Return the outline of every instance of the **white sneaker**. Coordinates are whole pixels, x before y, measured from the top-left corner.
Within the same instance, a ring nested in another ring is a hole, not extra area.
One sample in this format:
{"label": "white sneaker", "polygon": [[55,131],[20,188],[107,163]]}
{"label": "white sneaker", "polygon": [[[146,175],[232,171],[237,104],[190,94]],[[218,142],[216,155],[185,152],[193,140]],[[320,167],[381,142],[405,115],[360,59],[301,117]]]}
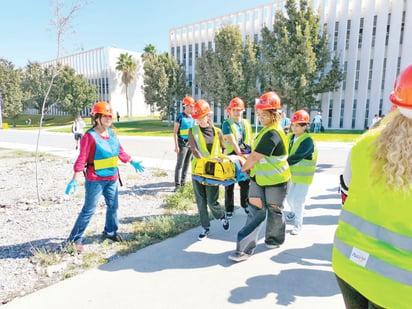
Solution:
{"label": "white sneaker", "polygon": [[236,252],[233,254],[228,256],[229,259],[236,262],[239,262],[247,260],[251,255],[246,253],[240,252]]}
{"label": "white sneaker", "polygon": [[290,234],[293,235],[298,235],[300,231],[300,229],[295,227],[291,230]]}

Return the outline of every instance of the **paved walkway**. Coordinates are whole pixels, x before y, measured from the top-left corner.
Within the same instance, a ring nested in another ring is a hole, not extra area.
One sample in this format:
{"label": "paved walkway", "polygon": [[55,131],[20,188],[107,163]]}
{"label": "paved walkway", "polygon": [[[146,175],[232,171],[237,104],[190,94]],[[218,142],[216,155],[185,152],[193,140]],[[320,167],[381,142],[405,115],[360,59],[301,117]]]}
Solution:
{"label": "paved walkway", "polygon": [[[341,207],[338,192],[338,178],[334,173],[326,172],[321,169],[316,175],[310,190],[305,214],[304,227],[299,236],[290,236],[291,225],[287,226],[287,237],[284,245],[277,249],[267,249],[263,243],[263,235],[261,235],[256,252],[249,260],[238,263],[231,262],[227,257],[235,248],[236,233],[243,225],[246,217],[242,209],[237,209],[231,223],[230,231],[224,231],[218,221],[212,221],[210,237],[203,241],[196,241],[200,228],[194,228],[179,235],[116,260],[6,304],[2,308],[85,309],[125,308],[160,309],[175,309],[278,308],[345,308],[331,268],[331,254],[333,237]],[[152,166],[146,157],[145,162],[146,166]]]}

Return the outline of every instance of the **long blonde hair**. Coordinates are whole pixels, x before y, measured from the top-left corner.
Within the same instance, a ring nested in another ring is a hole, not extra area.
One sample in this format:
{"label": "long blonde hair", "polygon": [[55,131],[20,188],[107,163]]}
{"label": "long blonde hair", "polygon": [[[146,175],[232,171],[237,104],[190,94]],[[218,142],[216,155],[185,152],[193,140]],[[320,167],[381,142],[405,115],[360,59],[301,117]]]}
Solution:
{"label": "long blonde hair", "polygon": [[383,178],[389,188],[395,191],[400,190],[405,192],[412,189],[412,120],[400,114],[397,109],[389,114],[383,119],[381,124],[375,130],[381,130],[380,134],[374,142],[375,152],[373,153],[374,159],[372,167],[372,172],[375,179]]}

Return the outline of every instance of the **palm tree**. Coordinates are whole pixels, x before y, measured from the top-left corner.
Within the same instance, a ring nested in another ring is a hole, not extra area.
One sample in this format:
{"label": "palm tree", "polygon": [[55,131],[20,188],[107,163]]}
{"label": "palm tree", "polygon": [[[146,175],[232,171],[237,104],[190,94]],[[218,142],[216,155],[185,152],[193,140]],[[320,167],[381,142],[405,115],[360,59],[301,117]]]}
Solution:
{"label": "palm tree", "polygon": [[128,87],[135,77],[135,74],[138,68],[138,65],[136,61],[132,56],[127,53],[123,53],[119,55],[118,60],[116,64],[116,70],[121,71],[122,75],[121,79],[125,86],[127,110],[127,114],[130,118],[131,114],[131,108],[129,112],[129,108]]}

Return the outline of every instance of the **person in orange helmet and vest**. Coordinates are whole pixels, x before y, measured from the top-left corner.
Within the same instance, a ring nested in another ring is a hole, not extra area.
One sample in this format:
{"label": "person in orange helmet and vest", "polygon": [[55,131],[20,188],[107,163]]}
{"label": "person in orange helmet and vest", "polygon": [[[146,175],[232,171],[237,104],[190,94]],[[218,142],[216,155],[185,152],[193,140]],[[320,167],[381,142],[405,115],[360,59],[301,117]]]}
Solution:
{"label": "person in orange helmet and vest", "polygon": [[79,251],[83,251],[83,235],[95,211],[101,195],[104,196],[106,204],[106,220],[103,232],[103,239],[109,239],[115,241],[122,241],[121,236],[117,233],[118,227],[118,219],[117,215],[118,203],[118,186],[117,181],[119,180],[118,163],[119,158],[124,163],[131,163],[137,172],[143,172],[144,168],[141,163],[133,160],[123,149],[118,139],[111,128],[113,112],[111,105],[103,100],[94,104],[91,112],[93,124],[92,128],[87,131],[80,141],[80,153],[74,165],[74,174],[66,189],[66,194],[76,191],[79,176],[84,173],[86,179],[85,184],[85,201],[67,241],[74,243]]}
{"label": "person in orange helmet and vest", "polygon": [[[224,121],[222,125],[222,131],[226,144],[226,155],[240,155],[249,154],[251,149],[252,131],[251,125],[247,119],[243,119],[242,115],[245,109],[244,101],[240,97],[235,97],[230,102],[226,110],[230,117]],[[233,216],[234,206],[234,184],[225,186],[225,207],[227,216],[229,219]],[[248,213],[248,204],[247,204],[249,185],[249,179],[237,182],[240,188],[240,203],[242,208]]]}
{"label": "person in orange helmet and vest", "polygon": [[192,157],[192,153],[189,146],[188,141],[188,135],[189,129],[193,128],[194,122],[191,114],[195,103],[193,97],[187,96],[182,100],[182,104],[184,109],[182,113],[179,113],[176,118],[174,125],[174,130],[173,134],[175,147],[175,151],[177,154],[177,160],[175,168],[175,175],[174,179],[175,183],[175,191],[181,187],[185,185],[188,168]]}
{"label": "person in orange helmet and vest", "polygon": [[243,261],[247,259],[253,254],[257,244],[259,233],[267,217],[265,236],[265,243],[268,248],[272,249],[277,248],[284,243],[285,237],[285,220],[283,216],[283,206],[288,188],[288,184],[291,174],[287,159],[288,154],[287,139],[284,132],[280,126],[280,115],[278,111],[281,107],[281,101],[276,92],[271,91],[262,95],[255,107],[257,116],[263,127],[254,140],[251,153],[242,167],[243,171],[250,171],[249,206],[249,212],[245,226],[237,233],[237,240],[236,251],[227,258],[237,262]]}
{"label": "person in orange helmet and vest", "polygon": [[293,222],[293,228],[290,233],[293,235],[298,235],[301,229],[303,222],[303,213],[305,204],[305,200],[314,176],[316,170],[317,150],[313,140],[308,133],[308,127],[310,123],[310,115],[304,110],[298,110],[292,115],[291,122],[291,128],[292,132],[288,134],[289,155],[287,160],[291,170],[291,182],[287,197],[287,201],[292,210],[293,211],[286,215],[286,219]]}
{"label": "person in orange helmet and vest", "polygon": [[[208,102],[204,100],[199,100],[194,104],[192,116],[196,122],[193,128],[189,129],[189,143],[193,153],[192,166],[192,175],[197,163],[197,160],[203,157],[213,157],[223,153],[223,136],[220,130],[212,125],[209,115],[211,112],[210,106]],[[203,229],[199,235],[197,240],[203,240],[207,238],[210,232],[210,223],[207,205],[209,207],[213,215],[216,219],[220,219],[224,230],[229,230],[229,222],[223,209],[218,201],[219,193],[219,186],[206,184],[199,181],[193,178],[192,181],[198,210],[201,223]]]}
{"label": "person in orange helmet and vest", "polygon": [[408,65],[400,74],[396,80],[390,100],[397,108],[386,116],[377,127],[369,130],[361,137],[353,147],[341,178],[341,185],[347,188],[347,198],[343,195],[343,205],[335,235],[332,257],[332,265],[347,308],[388,308],[405,309],[411,307],[412,299],[412,226],[411,222],[412,212],[412,145],[411,141],[412,131],[412,65]]}

